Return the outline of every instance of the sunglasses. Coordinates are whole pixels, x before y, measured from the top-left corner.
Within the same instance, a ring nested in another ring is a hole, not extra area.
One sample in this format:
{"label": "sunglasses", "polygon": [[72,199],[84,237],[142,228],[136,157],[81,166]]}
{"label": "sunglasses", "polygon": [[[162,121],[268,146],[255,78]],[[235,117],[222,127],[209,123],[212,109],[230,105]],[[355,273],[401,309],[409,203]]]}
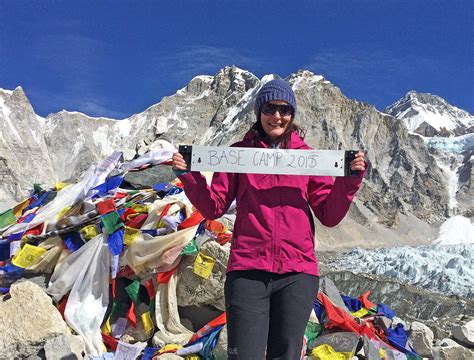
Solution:
{"label": "sunglasses", "polygon": [[273,115],[278,111],[281,116],[285,116],[292,115],[293,113],[293,109],[291,105],[284,104],[280,105],[267,102],[263,104],[261,108],[261,112],[267,115]]}

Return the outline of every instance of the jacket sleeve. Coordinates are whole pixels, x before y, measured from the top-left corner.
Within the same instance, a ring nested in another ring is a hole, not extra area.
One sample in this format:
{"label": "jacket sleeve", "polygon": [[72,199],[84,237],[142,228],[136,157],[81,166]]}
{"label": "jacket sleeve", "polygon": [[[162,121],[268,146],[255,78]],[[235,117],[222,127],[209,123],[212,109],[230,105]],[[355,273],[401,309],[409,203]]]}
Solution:
{"label": "jacket sleeve", "polygon": [[237,190],[237,175],[232,173],[214,173],[212,179],[211,186],[207,185],[205,177],[199,172],[189,172],[178,177],[184,185],[184,191],[191,202],[206,219],[215,219],[223,216],[230,206],[236,196]]}
{"label": "jacket sleeve", "polygon": [[367,170],[367,163],[366,170],[359,172],[359,176],[336,177],[335,181],[332,177],[326,176],[311,176],[309,181],[308,188],[309,203],[315,215],[323,225],[330,227],[336,226],[345,216],[349,209],[351,203],[362,182],[362,180]]}

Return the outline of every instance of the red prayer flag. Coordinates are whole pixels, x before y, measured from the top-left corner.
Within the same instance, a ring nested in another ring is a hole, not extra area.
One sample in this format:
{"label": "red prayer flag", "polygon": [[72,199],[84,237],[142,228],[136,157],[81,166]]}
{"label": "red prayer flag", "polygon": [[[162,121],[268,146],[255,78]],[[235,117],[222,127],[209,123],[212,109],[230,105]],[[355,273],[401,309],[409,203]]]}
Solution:
{"label": "red prayer flag", "polygon": [[116,296],[116,280],[114,277],[111,281],[112,291],[112,296],[114,300]]}
{"label": "red prayer flag", "polygon": [[142,227],[148,216],[148,214],[141,214],[137,216],[132,220],[127,222],[124,224],[130,228],[139,229]]}
{"label": "red prayer flag", "polygon": [[362,302],[363,306],[367,309],[372,309],[370,308],[376,307],[376,304],[375,304],[368,300],[368,296],[370,295],[371,291],[369,290],[362,295],[358,297],[360,298],[357,298]]}
{"label": "red prayer flag", "polygon": [[206,220],[205,227],[208,230],[216,234],[223,232],[225,229],[224,225],[221,223],[215,220]]}
{"label": "red prayer flag", "polygon": [[230,241],[231,241],[232,237],[232,234],[230,233],[219,233],[217,237],[217,241],[220,245],[224,245]]}
{"label": "red prayer flag", "polygon": [[182,221],[178,227],[179,230],[189,228],[198,225],[204,218],[200,212],[196,210],[196,211],[193,212],[190,217]]}
{"label": "red prayer flag", "polygon": [[117,275],[117,277],[133,278],[135,275],[135,273],[132,268],[131,268],[127,265],[121,269]]}
{"label": "red prayer flag", "polygon": [[222,325],[226,324],[226,312],[224,312],[216,318],[212,320],[205,325],[194,334],[188,342],[188,344],[190,344],[194,342],[198,339],[206,335],[219,326]]}
{"label": "red prayer flag", "polygon": [[151,299],[153,299],[155,297],[156,293],[155,287],[153,281],[153,279],[150,279],[145,282],[145,286],[148,294],[150,298]]}
{"label": "red prayer flag", "polygon": [[137,323],[134,306],[134,302],[132,300],[131,306],[127,314],[127,318],[131,323],[133,327],[136,327]]}
{"label": "red prayer flag", "polygon": [[116,209],[115,203],[113,198],[106,200],[96,203],[96,207],[100,215],[101,214],[102,215],[115,211]]}
{"label": "red prayer flag", "polygon": [[41,224],[37,226],[26,231],[23,235],[23,236],[32,235],[38,235],[42,234],[44,226],[44,223],[41,223]]}
{"label": "red prayer flag", "polygon": [[123,192],[118,192],[114,195],[114,199],[121,199],[127,196],[127,193]]}
{"label": "red prayer flag", "polygon": [[106,334],[102,333],[103,342],[104,342],[107,348],[115,352],[118,345],[118,340]]}
{"label": "red prayer flag", "polygon": [[159,284],[167,284],[169,281],[174,272],[177,270],[178,266],[176,266],[176,267],[166,272],[159,272],[157,276],[157,280]]}
{"label": "red prayer flag", "polygon": [[66,321],[64,315],[64,313],[66,306],[68,298],[67,294],[66,296],[63,297],[59,303],[58,302],[57,308],[61,315],[64,321]]}

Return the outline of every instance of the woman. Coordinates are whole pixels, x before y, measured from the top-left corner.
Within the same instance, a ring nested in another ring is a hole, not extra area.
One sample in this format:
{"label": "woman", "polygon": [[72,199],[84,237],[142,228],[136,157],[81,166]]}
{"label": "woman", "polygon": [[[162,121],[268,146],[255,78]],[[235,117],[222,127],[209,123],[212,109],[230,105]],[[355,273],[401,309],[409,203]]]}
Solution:
{"label": "woman", "polygon": [[[303,335],[319,286],[319,275],[314,250],[314,226],[309,206],[321,223],[327,226],[335,226],[343,219],[362,181],[366,165],[363,152],[358,152],[350,167],[359,171],[359,177],[339,177],[335,180],[328,176],[215,173],[209,187],[200,172],[185,172],[187,166],[179,152],[173,155],[173,168],[179,172],[186,194],[195,207],[208,219],[220,218],[226,212],[233,200],[237,200],[237,212],[225,284],[228,336],[228,359],[263,359],[266,350],[267,359],[300,359]],[[293,123],[297,108],[294,92],[286,81],[277,79],[266,83],[257,94],[254,109],[258,119],[243,140],[232,146],[291,149],[309,149],[300,136],[300,128]]]}

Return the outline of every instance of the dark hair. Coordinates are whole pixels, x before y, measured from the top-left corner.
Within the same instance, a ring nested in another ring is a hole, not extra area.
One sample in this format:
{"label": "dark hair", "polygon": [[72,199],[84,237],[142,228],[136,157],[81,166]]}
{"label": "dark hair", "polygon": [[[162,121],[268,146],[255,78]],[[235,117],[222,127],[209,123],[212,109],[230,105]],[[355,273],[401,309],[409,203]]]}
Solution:
{"label": "dark hair", "polygon": [[[306,129],[301,128],[300,126],[294,123],[294,115],[292,115],[290,122],[280,140],[280,148],[286,149],[288,146],[292,131],[293,133],[295,130],[302,140],[306,134]],[[257,116],[257,121],[253,125],[251,129],[253,133],[255,139],[262,140],[270,144],[270,140],[264,130],[261,123],[261,112]]]}

